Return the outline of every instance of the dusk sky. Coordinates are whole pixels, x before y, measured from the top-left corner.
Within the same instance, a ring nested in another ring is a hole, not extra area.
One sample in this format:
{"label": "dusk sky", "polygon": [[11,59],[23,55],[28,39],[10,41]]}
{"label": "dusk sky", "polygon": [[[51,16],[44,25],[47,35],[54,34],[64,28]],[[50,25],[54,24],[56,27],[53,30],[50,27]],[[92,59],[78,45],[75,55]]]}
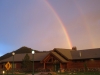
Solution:
{"label": "dusk sky", "polygon": [[100,0],[0,0],[0,56],[5,54],[6,53],[16,50],[21,47],[24,46],[37,50],[41,51],[48,50],[46,51],[51,50],[55,48],[63,48],[70,49],[74,46],[76,46],[78,50],[96,48],[100,48]]}

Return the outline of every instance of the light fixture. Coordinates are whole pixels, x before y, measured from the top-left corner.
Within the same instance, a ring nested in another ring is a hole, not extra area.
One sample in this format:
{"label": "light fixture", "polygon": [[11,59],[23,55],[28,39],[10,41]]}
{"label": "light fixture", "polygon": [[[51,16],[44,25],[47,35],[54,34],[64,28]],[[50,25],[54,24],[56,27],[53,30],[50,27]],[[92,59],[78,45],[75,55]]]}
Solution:
{"label": "light fixture", "polygon": [[32,75],[34,75],[34,56],[35,52],[36,51],[32,50],[33,60],[33,71]]}
{"label": "light fixture", "polygon": [[15,52],[12,52],[12,55],[15,55]]}
{"label": "light fixture", "polygon": [[36,53],[34,52],[36,51],[32,50],[32,54]]}
{"label": "light fixture", "polygon": [[14,75],[14,58],[15,52],[12,52],[13,59],[12,68],[12,75]]}
{"label": "light fixture", "polygon": [[5,71],[3,71],[3,74],[5,74]]}

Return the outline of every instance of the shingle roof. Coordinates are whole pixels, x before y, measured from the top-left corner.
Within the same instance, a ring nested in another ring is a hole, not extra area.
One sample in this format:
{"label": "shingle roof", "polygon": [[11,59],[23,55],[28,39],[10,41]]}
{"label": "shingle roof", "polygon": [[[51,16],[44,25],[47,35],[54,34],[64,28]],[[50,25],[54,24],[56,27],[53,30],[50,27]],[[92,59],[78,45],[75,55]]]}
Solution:
{"label": "shingle roof", "polygon": [[93,49],[81,50],[75,51],[71,51],[72,58],[75,59],[85,59],[96,58],[100,58],[100,48],[96,48],[98,49]]}
{"label": "shingle roof", "polygon": [[64,49],[60,48],[55,48],[54,50],[61,54],[63,56],[68,59],[72,59],[72,56],[70,51],[72,50],[68,49]]}
{"label": "shingle roof", "polygon": [[[15,54],[14,57],[14,61],[22,61],[22,59],[26,56],[24,55],[28,54],[31,60],[32,60],[33,55],[31,54],[33,53],[24,53],[20,54]],[[44,57],[48,54],[50,53],[48,52],[41,52],[39,53],[35,53],[34,56],[34,61],[39,61],[43,60]],[[9,62],[13,60],[13,57],[12,56],[10,57],[0,61],[1,62],[5,62],[9,61]]]}
{"label": "shingle roof", "polygon": [[36,53],[34,56],[34,60],[37,61],[41,61],[51,52],[43,52],[41,53]]}
{"label": "shingle roof", "polygon": [[7,53],[0,57],[0,60],[2,60],[12,56],[12,52],[14,52],[16,54],[29,53],[33,52],[31,51],[34,50],[35,52],[36,53],[41,51],[36,50],[23,46],[23,47],[20,48],[14,51]]}
{"label": "shingle roof", "polygon": [[60,61],[64,63],[68,61],[62,57],[57,53],[55,52],[51,52],[54,56],[58,58]]}
{"label": "shingle roof", "polygon": [[74,60],[77,59],[85,59],[96,58],[100,58],[100,48],[90,49],[81,50],[77,50],[65,49],[60,48],[56,48],[53,50],[59,53],[57,54],[60,54],[65,57],[65,58]]}
{"label": "shingle roof", "polygon": [[[100,48],[94,49],[80,50],[78,50],[74,51],[76,50],[66,49],[58,48],[54,48],[53,52],[52,50],[51,53],[57,57],[57,58],[63,62],[67,62],[68,61],[64,59],[66,58],[67,59],[77,60],[75,59],[89,59],[96,58],[100,58]],[[41,61],[51,52],[38,52],[40,53],[35,53],[34,56],[34,61]],[[23,53],[21,54],[15,54],[14,59],[14,61],[22,61],[22,60],[26,54],[28,54],[29,55],[31,60],[32,60],[32,54],[31,53]],[[0,62],[3,62],[12,61],[12,57],[13,56],[9,57],[3,60],[0,60]]]}

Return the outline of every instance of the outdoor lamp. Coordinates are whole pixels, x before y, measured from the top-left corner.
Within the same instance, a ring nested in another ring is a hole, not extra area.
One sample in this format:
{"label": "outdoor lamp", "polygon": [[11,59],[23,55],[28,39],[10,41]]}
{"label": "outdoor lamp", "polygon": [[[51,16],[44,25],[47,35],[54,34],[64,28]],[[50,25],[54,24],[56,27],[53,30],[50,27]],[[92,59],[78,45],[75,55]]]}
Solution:
{"label": "outdoor lamp", "polygon": [[33,60],[33,71],[32,75],[34,75],[34,56],[35,52],[36,51],[32,50]]}
{"label": "outdoor lamp", "polygon": [[5,71],[3,71],[3,73],[4,75]]}
{"label": "outdoor lamp", "polygon": [[34,52],[36,51],[32,50],[32,54],[36,53]]}
{"label": "outdoor lamp", "polygon": [[13,57],[15,54],[13,51],[12,53]]}
{"label": "outdoor lamp", "polygon": [[13,59],[12,70],[12,75],[14,74],[14,57],[15,53],[13,52],[12,51]]}

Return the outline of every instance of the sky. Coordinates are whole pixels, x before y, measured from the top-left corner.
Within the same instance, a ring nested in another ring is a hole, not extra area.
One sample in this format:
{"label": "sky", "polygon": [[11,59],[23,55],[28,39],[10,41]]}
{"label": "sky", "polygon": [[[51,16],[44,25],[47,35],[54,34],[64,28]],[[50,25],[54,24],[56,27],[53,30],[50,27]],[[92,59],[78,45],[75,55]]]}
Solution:
{"label": "sky", "polygon": [[37,50],[42,51],[47,50],[45,51],[51,50],[55,48],[63,48],[70,49],[74,46],[76,46],[78,50],[88,49],[95,48],[100,48],[100,32],[99,34],[100,26],[100,0],[0,0],[0,56],[1,56],[6,53],[19,49],[19,48],[24,46]]}

